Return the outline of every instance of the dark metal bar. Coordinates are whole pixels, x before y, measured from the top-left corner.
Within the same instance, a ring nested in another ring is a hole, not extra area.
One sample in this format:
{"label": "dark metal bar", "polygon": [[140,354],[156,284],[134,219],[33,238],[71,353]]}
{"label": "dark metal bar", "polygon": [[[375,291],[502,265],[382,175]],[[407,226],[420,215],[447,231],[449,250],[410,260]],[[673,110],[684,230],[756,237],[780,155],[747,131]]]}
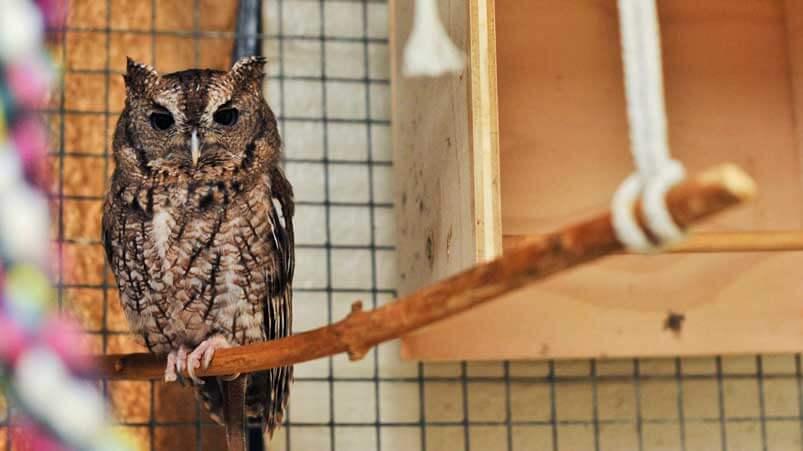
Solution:
{"label": "dark metal bar", "polygon": [[248,56],[262,56],[262,49],[260,36],[262,32],[262,6],[263,0],[240,0],[239,3],[237,16],[236,35],[233,53],[233,61]]}

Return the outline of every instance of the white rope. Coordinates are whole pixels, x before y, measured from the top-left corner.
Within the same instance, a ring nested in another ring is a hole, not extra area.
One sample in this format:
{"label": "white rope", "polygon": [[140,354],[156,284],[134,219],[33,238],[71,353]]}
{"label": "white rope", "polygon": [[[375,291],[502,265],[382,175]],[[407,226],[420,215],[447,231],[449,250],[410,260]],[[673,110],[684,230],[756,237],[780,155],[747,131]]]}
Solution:
{"label": "white rope", "polygon": [[685,169],[677,160],[672,160],[647,182],[643,192],[643,207],[649,228],[663,244],[672,244],[684,238],[684,233],[671,217],[666,204],[666,192],[685,178]]}
{"label": "white rope", "polygon": [[631,149],[637,169],[636,173],[628,177],[614,194],[612,202],[612,219],[617,238],[629,249],[641,252],[652,252],[656,249],[637,222],[634,216],[633,204],[643,191],[644,215],[649,229],[662,246],[683,239],[683,231],[676,225],[668,211],[665,201],[666,192],[685,177],[685,172],[681,163],[671,159],[669,150],[663,89],[659,27],[655,0],[619,0],[619,6],[621,37]]}
{"label": "white rope", "polygon": [[404,52],[404,76],[426,76],[435,77],[449,72],[458,73],[463,69],[465,62],[462,52],[453,44],[440,19],[436,0],[416,0],[413,27]]}

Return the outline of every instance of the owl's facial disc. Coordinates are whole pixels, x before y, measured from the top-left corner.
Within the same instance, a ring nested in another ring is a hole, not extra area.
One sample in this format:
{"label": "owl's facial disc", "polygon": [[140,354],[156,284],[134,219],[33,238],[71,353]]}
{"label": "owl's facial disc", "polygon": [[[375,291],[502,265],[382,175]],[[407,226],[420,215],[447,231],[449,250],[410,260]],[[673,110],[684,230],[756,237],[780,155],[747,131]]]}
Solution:
{"label": "owl's facial disc", "polygon": [[126,77],[126,106],[115,135],[127,145],[120,146],[119,161],[127,164],[125,171],[144,178],[154,174],[179,174],[195,181],[217,180],[224,175],[258,179],[268,165],[273,164],[280,147],[273,114],[262,96],[262,86],[264,58],[247,58],[240,61],[228,72],[208,69],[192,69],[161,75],[151,67],[130,61]]}

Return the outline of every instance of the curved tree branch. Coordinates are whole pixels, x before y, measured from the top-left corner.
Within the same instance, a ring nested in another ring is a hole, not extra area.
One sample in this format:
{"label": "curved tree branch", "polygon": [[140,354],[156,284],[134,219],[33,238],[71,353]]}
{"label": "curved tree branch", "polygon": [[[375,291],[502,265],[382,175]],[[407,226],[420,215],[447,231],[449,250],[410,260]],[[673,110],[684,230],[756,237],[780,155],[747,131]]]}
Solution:
{"label": "curved tree branch", "polygon": [[[352,360],[360,359],[371,347],[470,309],[523,286],[567,269],[622,250],[622,246],[615,237],[609,213],[604,213],[587,221],[567,227],[555,233],[539,237],[522,239],[515,247],[508,248],[503,256],[489,262],[480,264],[377,309],[366,312],[359,301],[353,304],[351,313],[345,318],[333,324],[278,340],[217,351],[209,369],[197,373],[202,376],[215,376],[252,372],[299,363],[346,352]],[[752,180],[736,166],[723,165],[705,172],[673,188],[667,195],[667,204],[675,222],[684,227],[754,197],[755,187]],[[158,379],[164,375],[165,358],[148,354],[98,356],[101,376],[112,379]],[[636,214],[643,228],[645,223],[640,206],[636,206]]]}

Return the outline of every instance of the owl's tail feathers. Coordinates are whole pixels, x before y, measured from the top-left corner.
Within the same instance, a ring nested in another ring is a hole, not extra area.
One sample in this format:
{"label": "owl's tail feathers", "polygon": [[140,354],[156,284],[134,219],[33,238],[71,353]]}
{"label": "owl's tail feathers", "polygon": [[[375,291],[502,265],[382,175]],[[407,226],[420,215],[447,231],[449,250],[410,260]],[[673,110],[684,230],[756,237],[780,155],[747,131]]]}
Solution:
{"label": "owl's tail feathers", "polygon": [[[245,394],[245,417],[243,423],[249,418],[254,422],[261,423],[263,432],[262,436],[265,444],[269,443],[274,433],[279,427],[283,421],[290,392],[293,371],[293,367],[283,367],[247,375],[243,375],[233,382],[246,381]],[[196,397],[200,400],[212,419],[216,422],[227,427],[227,438],[230,427],[227,418],[228,409],[232,407],[228,402],[232,382],[227,382],[217,377],[203,378],[205,384],[195,386]]]}
{"label": "owl's tail feathers", "polygon": [[226,431],[227,447],[228,451],[248,451],[247,434],[246,430],[247,422],[245,411],[245,401],[247,381],[247,377],[242,376],[230,381],[223,381],[224,388],[223,399],[223,412]]}
{"label": "owl's tail feathers", "polygon": [[254,414],[260,416],[263,422],[263,435],[265,442],[269,442],[275,432],[283,422],[288,402],[293,375],[293,367],[280,367],[264,372],[253,374],[249,386],[247,396],[247,407],[254,409]]}

